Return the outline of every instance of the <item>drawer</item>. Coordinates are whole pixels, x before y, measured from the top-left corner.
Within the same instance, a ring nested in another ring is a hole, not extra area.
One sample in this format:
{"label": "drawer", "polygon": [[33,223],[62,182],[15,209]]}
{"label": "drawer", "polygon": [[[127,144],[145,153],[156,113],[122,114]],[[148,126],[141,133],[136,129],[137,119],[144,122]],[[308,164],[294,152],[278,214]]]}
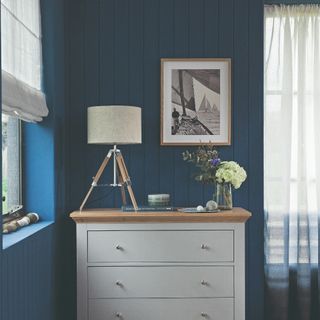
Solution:
{"label": "drawer", "polygon": [[233,320],[234,303],[232,298],[223,298],[219,299],[135,299],[107,299],[89,300],[89,320],[165,320]]}
{"label": "drawer", "polygon": [[145,267],[141,266],[133,267],[126,267],[88,267],[88,289],[89,298],[172,298],[187,297],[191,298],[212,297],[233,297],[233,266],[153,266]]}
{"label": "drawer", "polygon": [[172,231],[88,231],[88,262],[192,262],[232,262],[234,254],[233,251],[233,230],[182,231]]}

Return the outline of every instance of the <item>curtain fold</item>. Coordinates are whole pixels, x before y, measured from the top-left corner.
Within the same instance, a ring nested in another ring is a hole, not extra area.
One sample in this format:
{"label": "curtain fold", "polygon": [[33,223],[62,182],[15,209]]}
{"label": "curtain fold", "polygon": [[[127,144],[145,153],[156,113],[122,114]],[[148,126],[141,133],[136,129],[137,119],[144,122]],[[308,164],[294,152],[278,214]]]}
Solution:
{"label": "curtain fold", "polygon": [[313,320],[320,319],[319,268],[319,223],[320,201],[320,77],[320,35],[319,31],[320,5],[283,6],[269,6],[265,8],[265,103],[264,126],[265,130],[264,155],[265,168],[264,172],[265,244],[266,319],[281,319]]}
{"label": "curtain fold", "polygon": [[9,115],[17,117],[23,120],[36,122],[41,121],[43,117],[47,115],[48,111],[44,94],[41,90],[42,66],[41,27],[40,4],[40,0],[1,0],[1,42],[2,82],[3,112]]}

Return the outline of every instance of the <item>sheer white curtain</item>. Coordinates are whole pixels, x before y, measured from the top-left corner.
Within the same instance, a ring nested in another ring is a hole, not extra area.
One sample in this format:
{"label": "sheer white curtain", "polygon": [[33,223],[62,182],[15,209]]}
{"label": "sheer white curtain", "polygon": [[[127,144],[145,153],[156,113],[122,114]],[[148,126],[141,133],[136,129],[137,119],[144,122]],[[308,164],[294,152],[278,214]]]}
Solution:
{"label": "sheer white curtain", "polygon": [[1,48],[2,70],[2,98],[3,112],[20,118],[29,121],[41,121],[48,113],[44,94],[41,90],[42,62],[41,39],[41,24],[40,5],[39,0],[1,0]]}
{"label": "sheer white curtain", "polygon": [[[313,295],[320,294],[314,291],[312,270],[318,269],[320,193],[320,28],[320,7],[316,5],[303,5],[299,6],[269,6],[265,8],[265,103],[264,126],[265,130],[264,153],[265,168],[264,172],[265,224],[265,251],[266,273],[267,295],[273,302],[269,301],[274,316],[269,315],[268,319],[289,319],[290,312],[294,309],[295,319],[313,319],[312,301],[318,301]],[[296,295],[288,290],[293,287],[297,289]],[[276,315],[276,305],[281,306],[281,311]],[[296,285],[290,284],[291,279]]]}

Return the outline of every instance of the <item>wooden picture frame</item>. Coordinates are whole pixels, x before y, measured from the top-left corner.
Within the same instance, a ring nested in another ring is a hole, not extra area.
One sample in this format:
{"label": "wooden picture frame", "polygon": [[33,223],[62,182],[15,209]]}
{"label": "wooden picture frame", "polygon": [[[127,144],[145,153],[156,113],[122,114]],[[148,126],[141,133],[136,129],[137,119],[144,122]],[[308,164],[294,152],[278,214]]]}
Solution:
{"label": "wooden picture frame", "polygon": [[170,59],[166,58],[161,60],[161,123],[160,127],[161,145],[166,146],[200,145],[204,144],[225,145],[231,145],[231,59],[227,58],[184,58],[186,59],[174,58]]}

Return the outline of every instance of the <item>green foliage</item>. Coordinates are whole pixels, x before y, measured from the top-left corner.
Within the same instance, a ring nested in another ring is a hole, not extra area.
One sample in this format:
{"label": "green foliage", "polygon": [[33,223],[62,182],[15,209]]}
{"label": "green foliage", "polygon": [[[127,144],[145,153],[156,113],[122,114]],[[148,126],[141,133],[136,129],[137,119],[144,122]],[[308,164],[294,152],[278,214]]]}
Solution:
{"label": "green foliage", "polygon": [[218,151],[214,149],[214,145],[202,145],[194,152],[189,152],[188,150],[182,153],[183,160],[193,164],[197,167],[197,172],[193,176],[196,181],[206,184],[213,184],[216,180],[215,176],[218,164],[220,163],[220,159],[218,157]]}

